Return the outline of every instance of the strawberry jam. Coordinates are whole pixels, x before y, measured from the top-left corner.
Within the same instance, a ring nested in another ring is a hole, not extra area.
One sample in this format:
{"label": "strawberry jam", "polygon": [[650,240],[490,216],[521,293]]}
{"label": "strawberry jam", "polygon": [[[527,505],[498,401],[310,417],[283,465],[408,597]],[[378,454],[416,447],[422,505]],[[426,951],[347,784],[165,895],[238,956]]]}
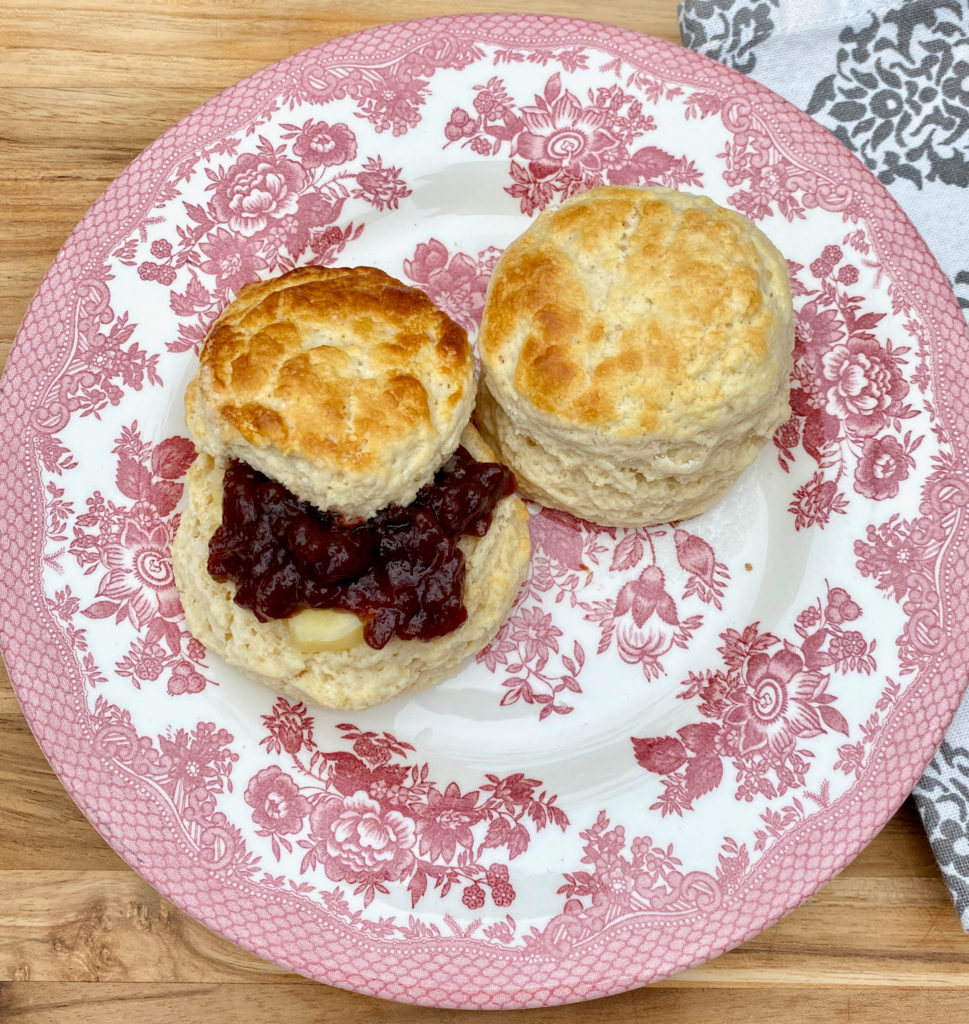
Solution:
{"label": "strawberry jam", "polygon": [[456,540],[462,535],[481,537],[487,532],[497,502],[515,491],[515,479],[510,470],[499,464],[478,462],[461,446],[409,506],[389,505],[367,521],[352,521],[299,500],[285,488],[240,461],[230,461],[225,472],[222,521],[209,542],[208,572],[218,581],[236,584],[235,602],[252,611],[260,621],[286,618],[305,608],[338,608],[353,611],[364,621],[364,638],[370,646],[379,650],[393,637],[428,640],[456,629],[468,618],[462,597],[466,563]]}

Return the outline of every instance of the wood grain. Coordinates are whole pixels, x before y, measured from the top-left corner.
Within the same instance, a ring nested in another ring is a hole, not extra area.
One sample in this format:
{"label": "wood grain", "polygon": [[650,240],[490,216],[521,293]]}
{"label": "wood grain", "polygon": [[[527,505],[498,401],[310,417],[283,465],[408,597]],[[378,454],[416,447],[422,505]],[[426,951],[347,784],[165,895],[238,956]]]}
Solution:
{"label": "wood grain", "polygon": [[[68,0],[58,3],[0,1],[0,343],[4,359],[31,297],[60,246],[91,203],[147,144],[213,94],[265,65],[327,39],[388,21],[462,11],[517,10],[590,17],[676,40],[676,0],[617,0],[592,7],[579,1],[434,3],[429,0],[290,0],[283,9],[271,2]],[[196,924],[132,872],[86,821],[61,786],[30,733],[5,673],[0,675],[0,1021],[22,1024],[192,1024],[217,1020],[280,1021],[286,1024],[482,1020],[481,1014],[395,1005],[308,981],[266,963]],[[735,951],[656,985],[589,1004],[488,1015],[494,1023],[688,1021],[697,1024],[876,1022],[919,1015],[933,1024],[964,1021],[969,1003],[969,937],[961,931],[913,807],[908,802],[857,860],[803,907]]]}
{"label": "wood grain", "polygon": [[338,990],[292,984],[263,988],[233,985],[142,985],[102,983],[87,992],[82,984],[60,985],[57,1000],[45,996],[39,986],[15,983],[0,990],[0,1019],[19,1024],[42,1024],[69,1019],[73,1024],[96,1024],[125,1019],[144,1024],[166,1024],[186,1020],[186,1012],[201,1021],[278,1021],[287,1024],[319,1024],[325,1020],[350,1024],[480,1024],[483,1020],[497,1024],[557,1024],[562,1020],[617,1024],[648,1020],[650,1024],[696,1024],[710,1020],[722,1024],[749,1024],[753,1020],[807,1024],[883,1024],[891,1020],[921,1018],[945,1024],[965,1021],[964,993],[929,994],[915,990],[873,993],[863,988],[835,990],[800,986],[780,991],[658,987],[568,1007],[482,1014],[474,1011],[452,1011],[393,1005],[359,995],[349,1001]]}

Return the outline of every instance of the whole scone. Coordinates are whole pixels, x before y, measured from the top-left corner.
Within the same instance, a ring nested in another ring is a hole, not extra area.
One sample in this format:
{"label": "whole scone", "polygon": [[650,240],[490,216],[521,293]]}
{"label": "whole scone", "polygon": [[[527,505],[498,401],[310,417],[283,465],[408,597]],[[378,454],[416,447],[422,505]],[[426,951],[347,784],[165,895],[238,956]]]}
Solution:
{"label": "whole scone", "polygon": [[276,278],[244,286],[213,325],[201,352],[198,374],[188,386],[185,398],[187,428],[198,449],[216,458],[238,458],[286,486],[293,494],[322,508],[365,519],[389,503],[407,504],[456,446],[474,403],[474,361],[466,334],[421,292],[372,267],[336,268],[303,267]]}
{"label": "whole scone", "polygon": [[[507,616],[528,570],[530,547],[527,510],[518,497],[503,498],[495,508],[489,531],[482,537],[463,537],[458,541],[466,562],[465,603],[469,617],[458,629],[429,641],[393,639],[378,651],[361,642],[344,649],[306,653],[295,644],[286,618],[261,622],[252,611],[235,603],[235,584],[215,580],[207,570],[209,541],[221,522],[224,462],[203,454],[196,459],[187,476],[188,501],[172,546],[173,568],[188,627],[197,639],[254,680],[296,699],[335,709],[360,710],[386,701],[402,693],[427,687],[449,676],[492,639]],[[472,426],[466,427],[460,441],[478,461],[489,461],[494,457]]]}
{"label": "whole scone", "polygon": [[475,419],[484,437],[516,475],[521,490],[542,503],[604,525],[635,526],[689,518],[711,507],[754,459],[764,443],[789,416],[789,381],[793,358],[794,317],[786,262],[767,237],[746,218],[701,196],[660,188],[604,186],[579,194],[553,210],[546,210],[509,246],[497,264],[489,286],[479,338],[481,373]]}
{"label": "whole scone", "polygon": [[306,268],[243,288],[217,320],[203,345],[198,373],[186,389],[186,421],[199,453],[187,477],[187,502],[172,547],[173,568],[188,628],[206,647],[252,678],[274,689],[320,706],[360,710],[443,679],[489,642],[505,619],[527,572],[530,550],[527,512],[507,471],[491,465],[495,456],[468,422],[474,395],[474,363],[466,334],[420,292],[373,268]]}

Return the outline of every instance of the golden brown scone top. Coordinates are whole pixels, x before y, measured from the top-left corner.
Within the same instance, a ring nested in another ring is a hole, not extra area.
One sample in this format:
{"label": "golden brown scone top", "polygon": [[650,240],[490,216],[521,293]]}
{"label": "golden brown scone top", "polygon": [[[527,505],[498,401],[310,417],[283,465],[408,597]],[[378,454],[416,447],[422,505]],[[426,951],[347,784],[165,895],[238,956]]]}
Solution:
{"label": "golden brown scone top", "polygon": [[792,328],[790,291],[785,262],[762,233],[742,216],[700,196],[663,189],[608,186],[589,190],[544,213],[506,251],[493,274],[479,340],[484,370],[497,392],[527,401],[541,415],[624,438],[654,431],[671,437],[715,426],[719,413],[744,403],[745,388],[761,396],[789,365]]}
{"label": "golden brown scone top", "polygon": [[435,412],[447,415],[462,396],[471,359],[467,335],[416,288],[408,287],[376,268],[304,267],[276,279],[245,286],[212,328],[200,357],[202,399],[253,445],[272,443],[284,454],[295,451],[307,457],[361,467],[378,456],[384,441],[432,425]]}
{"label": "golden brown scone top", "polygon": [[425,294],[374,268],[302,267],[277,278],[244,286],[212,327],[201,351],[199,373],[186,392],[186,420],[196,445],[211,454],[241,457],[313,503],[360,515],[413,493],[456,444],[473,398],[473,358],[465,331],[434,306]]}

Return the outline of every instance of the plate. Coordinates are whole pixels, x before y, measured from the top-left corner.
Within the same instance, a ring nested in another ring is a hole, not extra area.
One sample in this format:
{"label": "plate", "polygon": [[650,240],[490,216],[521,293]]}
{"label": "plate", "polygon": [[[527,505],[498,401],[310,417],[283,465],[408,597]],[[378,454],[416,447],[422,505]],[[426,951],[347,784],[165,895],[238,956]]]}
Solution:
{"label": "plate", "polygon": [[[757,933],[818,889],[868,842],[905,798],[939,741],[964,688],[966,653],[957,633],[969,610],[966,529],[967,331],[949,287],[914,229],[875,179],[828,133],[757,84],[678,47],[603,25],[551,17],[495,15],[434,19],[376,29],[312,49],[252,76],[200,108],[143,153],[92,207],[59,254],[29,309],[4,376],[2,506],[7,523],[2,601],[3,646],[16,691],[41,746],[84,814],[137,872],[198,920],[263,957],[328,983],[397,1000],[463,1007],[516,1007],[584,1000],[641,985],[707,959]],[[474,333],[495,257],[541,207],[602,181],[699,190],[755,219],[789,259],[799,318],[791,419],[719,506],[693,521],[646,530],[602,530],[533,506],[531,574],[508,621],[488,649],[446,684],[361,714],[307,708],[248,682],[204,651],[184,630],[168,552],[192,450],[182,424],[182,395],[208,324],[242,283],[307,263],[375,264],[417,286]]]}

